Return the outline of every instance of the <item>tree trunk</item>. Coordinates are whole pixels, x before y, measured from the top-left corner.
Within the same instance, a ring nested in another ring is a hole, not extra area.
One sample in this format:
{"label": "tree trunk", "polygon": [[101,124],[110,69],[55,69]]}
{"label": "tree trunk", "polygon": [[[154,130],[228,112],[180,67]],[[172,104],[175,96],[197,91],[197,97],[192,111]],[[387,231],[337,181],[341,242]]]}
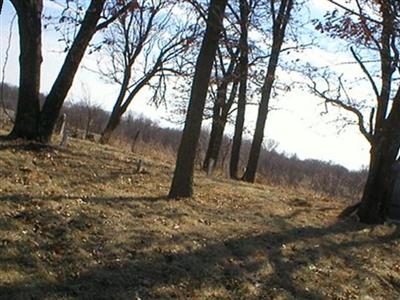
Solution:
{"label": "tree trunk", "polygon": [[395,163],[397,159],[400,143],[399,134],[393,130],[393,134],[384,136],[382,135],[376,143],[372,145],[370,155],[370,165],[367,179],[358,213],[361,222],[369,224],[381,224],[385,219],[387,206],[390,202],[391,195],[394,187],[395,179],[393,169]]}
{"label": "tree trunk", "polygon": [[212,67],[216,52],[222,26],[222,22],[227,0],[211,0],[208,13],[206,30],[197,60],[192,86],[191,95],[187,115],[180,145],[177,156],[177,160],[171,187],[168,198],[191,197],[193,193],[193,178],[196,150],[200,133],[203,114]]}
{"label": "tree trunk", "polygon": [[279,56],[284,39],[286,26],[289,20],[291,8],[292,8],[292,0],[283,1],[280,3],[280,11],[275,21],[274,19],[273,32],[273,41],[270,59],[268,65],[267,73],[265,79],[261,92],[261,96],[255,130],[253,137],[252,145],[250,150],[249,157],[245,173],[243,176],[243,180],[249,182],[254,182],[264,135],[265,125],[269,108],[269,103],[275,78],[275,74],[278,63]]}
{"label": "tree trunk", "polygon": [[36,139],[38,131],[38,125],[40,109],[40,103],[39,98],[42,56],[41,49],[41,29],[42,7],[43,9],[42,1],[17,1],[12,1],[18,16],[20,43],[20,74],[19,91],[17,109],[13,130],[10,134],[10,138],[22,138],[30,140]]}
{"label": "tree trunk", "polygon": [[216,166],[218,161],[220,149],[222,144],[224,131],[226,123],[226,119],[225,119],[221,116],[219,116],[213,125],[213,128],[210,135],[210,139],[205,159],[203,165],[203,170],[208,171],[210,170],[210,163],[212,160],[213,164],[212,169],[211,168],[211,173]]}
{"label": "tree trunk", "polygon": [[[207,172],[210,176],[217,162],[223,138],[223,135],[229,112],[232,106],[236,96],[238,81],[237,83],[238,67],[236,64],[236,55],[231,60],[228,70],[225,74],[220,85],[218,86],[216,98],[213,109],[213,119],[209,142],[203,166],[203,170]],[[230,96],[227,102],[227,92],[229,84],[233,79],[233,83]],[[213,166],[210,166],[210,161],[213,161]]]}
{"label": "tree trunk", "polygon": [[40,116],[39,131],[39,138],[41,141],[46,143],[50,141],[56,122],[65,99],[71,86],[72,86],[73,80],[90,41],[96,31],[96,26],[103,10],[105,0],[92,0],[88,8],[79,31],[74,41],[70,50],[67,55],[61,70],[48,95],[43,106]]}
{"label": "tree trunk", "polygon": [[[228,118],[229,112],[232,106],[237,93],[238,83],[237,81],[233,83],[230,95],[228,101],[224,100],[224,104],[222,106],[218,105],[218,109],[215,110],[216,115],[213,119],[212,132],[211,130],[210,139],[203,167],[203,170],[207,171],[209,176],[217,165],[221,148],[224,135],[224,132]],[[211,160],[213,163],[213,167],[212,165],[210,169],[210,164]],[[224,96],[226,99],[226,89],[224,92]]]}
{"label": "tree trunk", "polygon": [[122,114],[119,107],[114,107],[106,126],[102,133],[101,137],[99,141],[102,144],[106,144],[110,141],[112,134],[114,131],[118,126],[120,122]]}
{"label": "tree trunk", "polygon": [[240,47],[239,69],[240,75],[240,83],[238,99],[237,113],[236,117],[234,135],[233,137],[229,170],[231,178],[238,179],[238,171],[240,156],[240,152],[242,140],[242,135],[244,128],[246,102],[248,69],[248,30],[249,14],[250,12],[247,0],[240,0],[240,15],[241,21],[240,28],[241,26]]}
{"label": "tree trunk", "polygon": [[105,144],[109,142],[113,133],[120,123],[122,117],[135,97],[145,85],[149,82],[156,72],[157,69],[155,68],[130,91],[129,95],[125,98],[126,94],[128,91],[129,82],[131,77],[131,70],[126,70],[124,81],[120,89],[119,95],[115,104],[112,112],[105,128],[100,139],[100,144]]}
{"label": "tree trunk", "polygon": [[213,118],[211,130],[207,149],[203,164],[203,170],[207,172],[209,171],[210,161],[212,154],[214,146],[215,148],[216,133],[219,121],[220,110],[221,110],[219,103],[215,101],[213,109]]}
{"label": "tree trunk", "polygon": [[394,80],[393,75],[395,70],[392,66],[398,63],[398,58],[392,53],[398,53],[396,46],[394,29],[395,29],[396,10],[393,11],[390,1],[383,1],[380,5],[380,11],[383,19],[381,36],[379,40],[380,44],[381,76],[380,94],[377,96],[378,104],[374,130],[370,141],[371,145],[369,173],[358,212],[357,212],[361,222],[369,224],[375,224],[382,223],[387,215],[394,187],[396,181],[394,169],[395,163],[398,159],[400,144],[400,89],[398,88],[392,100],[392,104],[389,115],[388,112],[389,104],[392,92],[392,87]]}
{"label": "tree trunk", "polygon": [[219,152],[218,141],[222,126],[222,135],[224,130],[225,124],[222,117],[222,109],[226,101],[226,95],[228,86],[228,82],[227,78],[223,78],[222,82],[218,88],[216,97],[213,109],[213,118],[211,132],[207,150],[203,165],[203,171],[209,171],[210,159],[213,159],[214,165],[213,163],[212,169],[215,165],[217,160],[218,154],[215,152]]}

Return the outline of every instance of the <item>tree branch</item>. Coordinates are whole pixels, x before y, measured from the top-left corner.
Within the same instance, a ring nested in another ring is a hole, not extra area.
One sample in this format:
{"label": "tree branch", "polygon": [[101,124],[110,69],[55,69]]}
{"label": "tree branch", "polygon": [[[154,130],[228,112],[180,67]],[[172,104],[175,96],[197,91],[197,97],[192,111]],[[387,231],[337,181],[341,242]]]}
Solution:
{"label": "tree branch", "polygon": [[[328,97],[326,94],[326,91],[324,92],[319,91],[316,86],[316,82],[314,81],[313,80],[313,85],[308,87],[314,92],[314,93],[320,97],[325,100],[325,103],[329,103],[344,109],[345,110],[355,115],[357,119],[357,124],[362,135],[367,139],[369,143],[373,143],[373,136],[369,133],[365,127],[363,114],[356,108],[346,103],[339,99],[340,95],[340,91],[338,96],[336,99]],[[339,92],[340,88],[339,86],[338,90]]]}
{"label": "tree branch", "polygon": [[383,22],[376,20],[370,17],[366,16],[363,14],[357,12],[349,8],[344,5],[341,4],[334,0],[325,0],[335,5],[352,14],[360,17],[365,18],[365,19],[380,25],[384,24],[383,23]]}
{"label": "tree branch", "polygon": [[137,2],[138,1],[134,0],[132,1],[131,1],[125,5],[111,17],[108,19],[97,25],[96,30],[97,31],[101,30],[105,28],[113,22],[119,17],[128,11],[132,6],[137,4]]}
{"label": "tree branch", "polygon": [[363,71],[366,75],[371,84],[376,97],[377,97],[377,100],[380,96],[379,91],[371,75],[364,64],[354,51],[353,47],[350,47],[350,50],[353,56],[357,62],[360,66]]}

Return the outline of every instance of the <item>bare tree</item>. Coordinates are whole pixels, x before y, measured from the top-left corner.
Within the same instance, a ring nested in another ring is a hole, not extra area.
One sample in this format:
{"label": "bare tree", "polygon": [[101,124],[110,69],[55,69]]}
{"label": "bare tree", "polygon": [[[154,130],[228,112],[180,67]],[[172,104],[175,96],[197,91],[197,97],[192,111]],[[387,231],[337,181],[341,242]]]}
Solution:
{"label": "bare tree", "polygon": [[281,0],[277,9],[275,1],[271,0],[270,5],[273,31],[272,36],[272,46],[267,71],[261,91],[261,97],[253,140],[245,173],[242,179],[249,182],[254,182],[260,153],[264,135],[264,130],[269,108],[269,103],[275,79],[275,74],[278,64],[279,56],[281,52],[282,46],[285,36],[285,31],[289,21],[294,2],[294,0]]}
{"label": "bare tree", "polygon": [[122,5],[115,5],[113,10],[104,21],[98,23],[102,18],[106,0],[92,0],[89,4],[76,35],[69,49],[61,69],[41,109],[40,107],[39,94],[41,73],[40,69],[42,61],[42,16],[43,0],[32,1],[10,0],[17,13],[18,19],[20,42],[20,72],[19,97],[14,127],[9,136],[11,138],[22,138],[44,142],[49,142],[60,111],[89,43],[96,31],[104,28],[118,17],[132,7],[132,2]]}
{"label": "bare tree", "polygon": [[103,46],[109,61],[110,68],[101,71],[102,75],[116,83],[120,86],[119,93],[108,122],[102,134],[100,143],[107,143],[113,132],[120,122],[121,118],[137,95],[145,86],[152,87],[154,91],[153,103],[157,104],[163,100],[168,77],[178,72],[174,65],[175,59],[186,51],[190,41],[194,38],[195,33],[189,30],[188,21],[181,20],[182,16],[176,17],[173,12],[176,5],[173,1],[163,1],[143,0],[137,3],[138,8],[121,17],[105,31],[104,36],[105,46]]}
{"label": "bare tree", "polygon": [[[214,168],[217,162],[223,138],[224,131],[226,123],[227,123],[228,115],[233,104],[237,93],[237,60],[239,51],[233,52],[231,48],[231,53],[228,68],[225,68],[223,55],[220,49],[218,52],[218,58],[216,64],[215,80],[217,81],[217,88],[214,99],[212,114],[212,125],[207,149],[203,165],[203,170],[210,171]],[[228,98],[229,85],[232,84],[229,97]],[[222,78],[218,77],[219,70],[222,74]]]}
{"label": "bare tree", "polygon": [[238,179],[238,172],[241,146],[242,142],[242,135],[244,130],[245,112],[247,100],[247,87],[248,75],[249,53],[248,30],[251,1],[245,0],[240,0],[240,38],[239,47],[240,51],[239,66],[239,70],[240,82],[238,98],[237,110],[234,133],[232,141],[232,145],[229,170],[231,178]]}
{"label": "bare tree", "polygon": [[[229,2],[226,14],[226,19],[223,32],[223,37],[220,41],[217,58],[215,61],[215,76],[212,81],[216,85],[214,93],[210,93],[213,97],[212,124],[208,146],[203,165],[203,169],[209,172],[217,165],[224,134],[225,127],[229,120],[231,115],[236,111],[236,119],[239,120],[235,126],[235,135],[233,140],[235,141],[232,164],[239,164],[241,136],[244,129],[244,117],[245,107],[247,103],[247,84],[249,75],[251,86],[255,92],[257,85],[253,75],[263,68],[264,61],[268,56],[260,48],[261,42],[256,38],[250,46],[247,35],[249,24],[260,33],[267,34],[264,28],[255,25],[266,16],[257,16],[256,13],[258,6],[264,5],[263,1],[246,1]],[[240,81],[246,81],[242,85],[240,98],[236,106],[234,106],[236,99]],[[249,64],[249,53],[250,51],[252,60]],[[252,75],[248,71],[250,66],[252,66]],[[210,91],[213,91],[211,83]],[[237,162],[233,161],[237,158]]]}
{"label": "bare tree", "polygon": [[367,181],[360,204],[356,206],[361,221],[367,223],[381,223],[387,214],[395,180],[393,167],[398,158],[400,146],[400,88],[396,82],[399,78],[400,72],[400,45],[399,41],[400,33],[399,2],[394,0],[383,1],[362,1],[356,0],[351,2],[357,6],[356,11],[335,1],[329,1],[339,6],[343,13],[340,16],[338,11],[326,15],[326,23],[318,22],[316,28],[322,31],[328,32],[331,36],[341,38],[356,47],[350,48],[352,56],[359,66],[371,88],[371,98],[375,100],[371,102],[369,112],[367,106],[358,95],[352,95],[341,76],[335,79],[323,77],[327,88],[321,88],[321,81],[314,77],[310,87],[313,92],[324,99],[326,103],[339,107],[352,114],[361,133],[370,144],[370,161]]}
{"label": "bare tree", "polygon": [[196,150],[200,133],[203,114],[212,67],[217,49],[221,31],[223,18],[227,0],[211,0],[208,11],[206,29],[196,64],[188,110],[181,142],[179,147],[174,175],[168,198],[191,197],[193,192],[193,175]]}

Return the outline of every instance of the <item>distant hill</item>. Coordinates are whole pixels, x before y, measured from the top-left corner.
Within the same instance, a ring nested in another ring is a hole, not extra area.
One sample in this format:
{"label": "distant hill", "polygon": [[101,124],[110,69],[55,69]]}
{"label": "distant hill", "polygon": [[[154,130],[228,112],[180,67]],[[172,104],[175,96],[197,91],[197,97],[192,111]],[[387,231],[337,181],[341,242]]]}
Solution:
{"label": "distant hill", "polygon": [[[260,175],[259,180],[272,184],[296,187],[306,187],[332,196],[343,197],[353,201],[360,197],[367,175],[366,170],[356,171],[350,171],[344,167],[334,163],[315,160],[300,160],[297,156],[276,152],[272,146],[269,150],[264,148],[261,152],[258,171]],[[170,160],[174,160],[180,141],[181,133],[178,129],[160,127],[160,125],[142,116],[138,116],[131,113],[124,118],[116,131],[113,143],[120,143],[129,144],[131,148],[157,149],[161,152],[169,154]],[[62,112],[67,114],[67,128],[75,133],[75,137],[85,137],[87,132],[98,135],[102,132],[110,113],[93,103],[81,101],[66,102]],[[231,140],[225,135],[220,154],[221,160],[218,166],[220,173],[226,174],[228,169]],[[4,91],[5,107],[14,111],[17,102],[18,88],[13,86],[5,85]],[[209,132],[203,131],[200,138],[196,165],[201,166],[207,147]],[[249,140],[244,140],[242,147],[242,166],[246,162],[251,145]],[[3,112],[3,118],[0,113],[0,120],[5,117]],[[46,97],[42,95],[42,100]]]}

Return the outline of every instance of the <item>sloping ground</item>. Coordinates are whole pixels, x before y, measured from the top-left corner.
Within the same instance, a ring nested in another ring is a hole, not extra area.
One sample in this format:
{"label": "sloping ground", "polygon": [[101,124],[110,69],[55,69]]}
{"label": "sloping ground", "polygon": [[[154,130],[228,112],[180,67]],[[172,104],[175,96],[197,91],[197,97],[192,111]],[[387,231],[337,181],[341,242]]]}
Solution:
{"label": "sloping ground", "polygon": [[[305,191],[234,182],[219,178],[209,179],[198,173],[196,180],[196,195],[193,199],[166,201],[173,167],[157,159],[158,154],[142,157],[111,147],[101,147],[92,143],[72,140],[67,149],[44,148],[20,143],[0,142],[0,299],[400,299],[400,232],[394,225],[371,227],[362,226],[351,220],[338,222],[335,217],[346,204]],[[144,160],[145,170],[137,172],[137,159]]]}

